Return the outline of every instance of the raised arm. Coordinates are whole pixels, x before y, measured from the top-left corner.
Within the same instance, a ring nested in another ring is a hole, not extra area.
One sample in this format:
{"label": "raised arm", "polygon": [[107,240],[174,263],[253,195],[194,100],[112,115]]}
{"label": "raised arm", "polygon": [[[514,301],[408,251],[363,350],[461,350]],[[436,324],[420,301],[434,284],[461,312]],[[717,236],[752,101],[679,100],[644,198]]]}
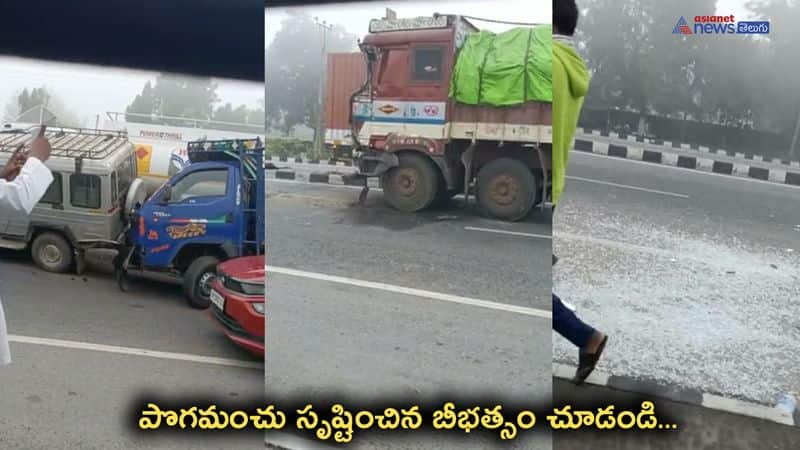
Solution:
{"label": "raised arm", "polygon": [[[53,175],[43,162],[49,158],[51,151],[50,143],[44,136],[44,127],[41,127],[39,133],[31,143],[31,147],[27,157],[22,154],[16,153],[10,158],[9,163],[3,171],[3,176],[0,180],[0,218],[5,218],[11,215],[23,213],[28,215],[44,195],[53,180]],[[25,161],[17,175],[16,169],[21,161]]]}
{"label": "raised arm", "polygon": [[53,180],[53,176],[49,169],[36,157],[30,156],[27,160],[18,175],[11,182],[0,178],[0,217],[7,217],[14,214],[29,214],[45,193]]}

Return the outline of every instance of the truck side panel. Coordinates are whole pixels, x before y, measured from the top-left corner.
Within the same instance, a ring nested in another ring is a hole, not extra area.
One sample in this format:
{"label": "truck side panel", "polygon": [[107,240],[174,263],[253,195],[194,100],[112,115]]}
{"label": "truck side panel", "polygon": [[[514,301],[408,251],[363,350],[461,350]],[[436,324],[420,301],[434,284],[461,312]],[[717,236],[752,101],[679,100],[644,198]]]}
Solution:
{"label": "truck side panel", "polygon": [[552,104],[543,102],[531,102],[516,106],[500,108],[496,107],[467,105],[451,102],[451,123],[448,137],[455,139],[469,139],[503,141],[552,143]]}

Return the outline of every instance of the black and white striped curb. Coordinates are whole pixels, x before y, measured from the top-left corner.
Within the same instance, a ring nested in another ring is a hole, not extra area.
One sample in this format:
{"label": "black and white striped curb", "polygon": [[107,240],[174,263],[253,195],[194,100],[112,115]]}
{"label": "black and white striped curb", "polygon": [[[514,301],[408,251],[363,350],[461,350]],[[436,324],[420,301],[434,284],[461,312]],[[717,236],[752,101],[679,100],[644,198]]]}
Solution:
{"label": "black and white striped curb", "polygon": [[795,172],[791,170],[756,167],[741,163],[736,163],[716,160],[711,158],[678,155],[673,153],[650,150],[636,147],[598,142],[581,139],[575,139],[574,150],[615,157],[702,171],[707,172],[761,180],[776,183],[800,186],[800,165]]}
{"label": "black and white striped curb", "polygon": [[598,130],[583,128],[583,134],[587,136],[597,136],[613,138],[631,142],[646,143],[653,145],[659,145],[668,148],[687,150],[694,150],[702,153],[713,154],[726,155],[733,158],[760,162],[777,164],[800,169],[800,161],[793,161],[775,158],[765,157],[761,155],[749,154],[721,149],[712,149],[706,146],[669,141],[658,139],[648,139],[641,136],[628,135],[615,132],[607,132]]}
{"label": "black and white striped curb", "polygon": [[[756,402],[726,397],[698,390],[652,380],[612,375],[595,370],[585,381],[588,384],[606,387],[621,391],[630,392],[721,411],[730,413],[769,421],[791,426],[800,427],[800,410],[796,410],[793,414],[778,408]],[[562,379],[571,380],[575,373],[576,368],[570,365],[558,363],[553,363],[553,377]]]}
{"label": "black and white striped curb", "polygon": [[[574,150],[609,156],[702,171],[706,172],[745,178],[750,178],[774,183],[800,186],[800,163],[794,162],[786,169],[757,167],[746,164],[713,159],[712,153],[707,153],[709,157],[677,155],[673,153],[644,149],[640,147],[612,144],[582,139],[575,139]],[[275,173],[268,172],[267,179],[271,178],[337,185],[362,185],[340,174],[330,173],[314,173],[308,174],[288,169],[278,169]],[[321,167],[352,167],[352,162],[308,160],[300,158],[280,158],[278,161],[288,163],[317,164]],[[377,179],[368,179],[370,188],[379,188]],[[725,155],[724,150],[717,150],[718,154]],[[737,153],[736,157],[743,159],[744,155]],[[757,155],[753,161],[761,161]],[[267,161],[274,161],[268,157]]]}
{"label": "black and white striped curb", "polygon": [[333,166],[348,167],[353,166],[352,161],[321,160],[315,159],[311,159],[300,157],[294,157],[290,158],[285,156],[279,157],[268,155],[265,157],[265,161],[278,162],[290,163],[291,162],[296,163],[309,164],[328,165]]}
{"label": "black and white striped curb", "polygon": [[[363,187],[363,182],[345,174],[330,173],[324,172],[314,172],[310,173],[304,172],[300,172],[289,169],[279,169],[275,170],[268,170],[266,173],[266,179],[272,179],[292,181],[307,183],[314,183],[345,186],[352,186]],[[377,189],[380,188],[380,182],[378,178],[368,178],[367,183],[369,188]]]}

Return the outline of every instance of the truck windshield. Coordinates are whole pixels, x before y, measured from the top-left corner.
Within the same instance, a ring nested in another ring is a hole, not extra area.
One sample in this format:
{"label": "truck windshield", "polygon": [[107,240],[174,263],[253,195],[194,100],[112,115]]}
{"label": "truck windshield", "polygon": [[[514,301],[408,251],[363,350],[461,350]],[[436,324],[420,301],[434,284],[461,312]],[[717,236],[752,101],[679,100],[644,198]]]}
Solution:
{"label": "truck windshield", "polygon": [[196,197],[221,197],[226,195],[227,191],[228,169],[213,169],[211,170],[202,170],[189,174],[177,182],[172,188],[170,203],[174,203],[181,202]]}

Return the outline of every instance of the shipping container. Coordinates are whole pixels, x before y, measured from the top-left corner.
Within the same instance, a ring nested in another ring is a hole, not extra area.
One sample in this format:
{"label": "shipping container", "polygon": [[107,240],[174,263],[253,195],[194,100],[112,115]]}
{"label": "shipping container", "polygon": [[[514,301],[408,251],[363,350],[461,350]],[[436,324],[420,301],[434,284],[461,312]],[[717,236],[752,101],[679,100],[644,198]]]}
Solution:
{"label": "shipping container", "polygon": [[364,84],[366,77],[366,65],[363,54],[359,52],[353,53],[332,53],[328,55],[325,93],[325,145],[333,155],[335,159],[348,159],[352,157],[352,142],[350,122],[350,113],[351,109],[350,96]]}

